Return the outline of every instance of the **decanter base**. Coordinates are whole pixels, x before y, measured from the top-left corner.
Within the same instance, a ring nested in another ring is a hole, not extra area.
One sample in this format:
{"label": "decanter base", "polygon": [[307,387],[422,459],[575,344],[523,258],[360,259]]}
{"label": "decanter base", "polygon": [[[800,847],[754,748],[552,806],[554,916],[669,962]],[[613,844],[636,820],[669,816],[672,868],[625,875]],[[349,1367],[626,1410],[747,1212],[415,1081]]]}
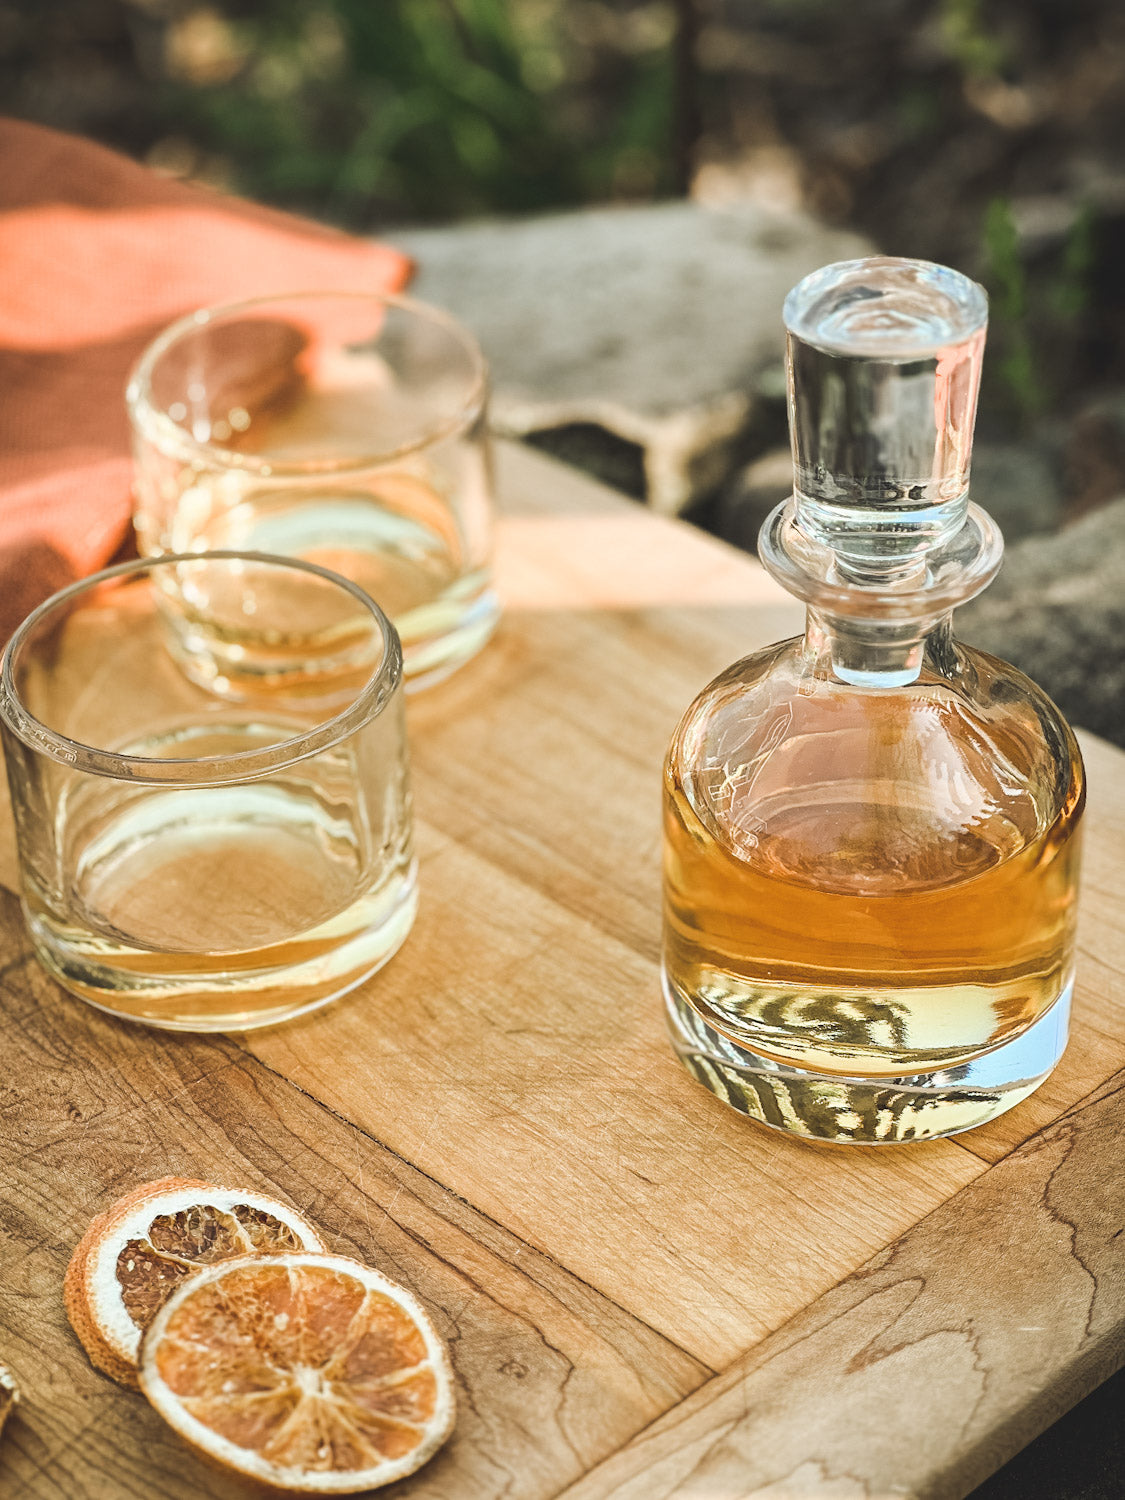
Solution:
{"label": "decanter base", "polygon": [[1072,988],[1069,984],[1048,1012],[1019,1036],[966,1063],[936,1071],[878,1079],[820,1074],[791,1067],[758,1055],[710,1025],[675,988],[665,974],[663,981],[668,1023],[675,1052],[688,1072],[728,1105],[764,1125],[817,1143],[887,1145],[944,1137],[975,1128],[1009,1110],[1037,1089],[1059,1062],[1067,1042]]}

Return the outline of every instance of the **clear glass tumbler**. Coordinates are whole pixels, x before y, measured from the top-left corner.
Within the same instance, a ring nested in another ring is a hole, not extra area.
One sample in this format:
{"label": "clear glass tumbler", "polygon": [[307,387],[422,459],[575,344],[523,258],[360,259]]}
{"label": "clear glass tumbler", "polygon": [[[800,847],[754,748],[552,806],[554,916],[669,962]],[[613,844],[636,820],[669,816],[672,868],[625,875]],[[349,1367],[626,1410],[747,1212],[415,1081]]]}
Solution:
{"label": "clear glass tumbler", "polygon": [[67,989],[109,1013],[162,1027],[194,1031],[247,1029],[283,1020],[339,997],[393,956],[411,928],[416,902],[399,643],[393,627],[363,590],[320,567],[278,558],[212,552],[124,564],[76,584],[50,598],[17,630],[0,663],[0,726],[16,824],[25,917],[42,963]]}
{"label": "clear glass tumbler", "polygon": [[294,556],[333,569],[365,588],[393,621],[401,637],[408,687],[423,686],[446,675],[480,649],[496,625],[499,605],[491,583],[492,497],[485,360],[472,336],[445,313],[408,299],[376,294],[310,292],[207,309],[184,318],[165,330],[143,355],[129,383],[127,401],[134,435],[136,532],[143,556],[229,548]]}

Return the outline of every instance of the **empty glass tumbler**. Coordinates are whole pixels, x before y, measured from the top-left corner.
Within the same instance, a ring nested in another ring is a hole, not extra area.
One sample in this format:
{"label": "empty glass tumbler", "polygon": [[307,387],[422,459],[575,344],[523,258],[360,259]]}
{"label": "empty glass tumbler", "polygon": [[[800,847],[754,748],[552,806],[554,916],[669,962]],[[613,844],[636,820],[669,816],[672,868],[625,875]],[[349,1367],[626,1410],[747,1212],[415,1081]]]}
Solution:
{"label": "empty glass tumbler", "polygon": [[135,451],[135,522],[140,550],[145,555],[218,549],[250,550],[294,556],[329,567],[361,585],[378,601],[401,635],[408,686],[421,686],[445,676],[477,651],[495,626],[499,609],[490,574],[492,506],[485,361],[471,335],[446,314],[412,300],[378,294],[310,292],[207,309],[183,318],[159,336],[139,361],[127,391]]}
{"label": "empty glass tumbler", "polygon": [[416,904],[399,643],[393,627],[363,590],[322,568],[286,559],[215,553],[124,564],[60,591],[23,622],[0,664],[0,725],[15,818],[25,916],[40,959],[65,988],[106,1011],[157,1026],[186,1030],[246,1029],[286,1019],[349,991],[393,955],[409,932]]}

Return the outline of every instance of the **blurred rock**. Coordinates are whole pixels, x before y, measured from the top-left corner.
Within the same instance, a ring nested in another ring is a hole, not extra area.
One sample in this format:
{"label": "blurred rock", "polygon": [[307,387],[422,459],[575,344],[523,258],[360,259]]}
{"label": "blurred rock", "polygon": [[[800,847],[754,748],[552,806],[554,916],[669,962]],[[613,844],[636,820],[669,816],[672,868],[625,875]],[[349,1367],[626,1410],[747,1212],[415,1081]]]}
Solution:
{"label": "blurred rock", "polygon": [[999,525],[1008,544],[1026,537],[1055,530],[1061,524],[1063,513],[1063,489],[1062,478],[1056,456],[1046,447],[978,440],[973,449],[971,480],[971,498],[988,512]]}
{"label": "blurred rock", "polygon": [[1081,516],[1125,491],[1125,391],[1106,392],[1081,407],[1072,421],[1066,452],[1067,510],[1071,517]]}
{"label": "blurred rock", "polygon": [[637,500],[646,500],[645,450],[639,444],[623,439],[604,427],[591,423],[575,423],[536,431],[522,435],[528,444],[595,477],[603,483]]}
{"label": "blurred rock", "polygon": [[[413,293],[450,310],[476,332],[492,365],[496,429],[514,436],[596,427],[641,450],[646,496],[655,509],[672,514],[720,485],[740,455],[739,444],[753,421],[761,380],[770,391],[785,342],[780,309],[786,292],[801,276],[828,262],[871,252],[864,239],[794,214],[780,215],[749,204],[719,210],[678,202],[400,232],[389,237],[419,260]],[[591,445],[580,432],[575,456]]]}
{"label": "blurred rock", "polygon": [[791,495],[793,487],[793,462],[791,449],[787,446],[773,448],[748,464],[726,484],[709,510],[706,521],[709,530],[747,551],[755,551],[759,531],[764,520],[775,507]]}
{"label": "blurred rock", "polygon": [[1009,660],[1041,684],[1075,726],[1093,730],[1125,748],[1125,536],[1125,499],[1119,499],[1054,536],[1028,538],[1009,549],[999,577],[979,599],[957,611],[955,628],[963,639]]}

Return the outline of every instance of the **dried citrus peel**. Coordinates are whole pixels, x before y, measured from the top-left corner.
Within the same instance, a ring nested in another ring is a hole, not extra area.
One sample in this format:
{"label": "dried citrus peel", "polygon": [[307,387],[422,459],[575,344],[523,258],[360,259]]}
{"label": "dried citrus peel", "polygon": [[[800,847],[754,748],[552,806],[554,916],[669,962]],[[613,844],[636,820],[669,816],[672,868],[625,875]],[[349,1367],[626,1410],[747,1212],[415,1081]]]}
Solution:
{"label": "dried citrus peel", "polygon": [[142,1333],[173,1290],[203,1266],[252,1253],[324,1249],[316,1230],[292,1209],[256,1192],[183,1179],[167,1179],[142,1185],[93,1221],[73,1254],[64,1282],[67,1313],[93,1364],[126,1385],[137,1386],[136,1365]]}
{"label": "dried citrus peel", "polygon": [[140,1386],[159,1414],[191,1444],[224,1467],[281,1489],[308,1494],[345,1494],[386,1484],[409,1474],[430,1458],[452,1429],[455,1417],[452,1375],[442,1341],[411,1294],[367,1266],[341,1257],[296,1253],[223,1262],[200,1270],[169,1297],[142,1339]]}

